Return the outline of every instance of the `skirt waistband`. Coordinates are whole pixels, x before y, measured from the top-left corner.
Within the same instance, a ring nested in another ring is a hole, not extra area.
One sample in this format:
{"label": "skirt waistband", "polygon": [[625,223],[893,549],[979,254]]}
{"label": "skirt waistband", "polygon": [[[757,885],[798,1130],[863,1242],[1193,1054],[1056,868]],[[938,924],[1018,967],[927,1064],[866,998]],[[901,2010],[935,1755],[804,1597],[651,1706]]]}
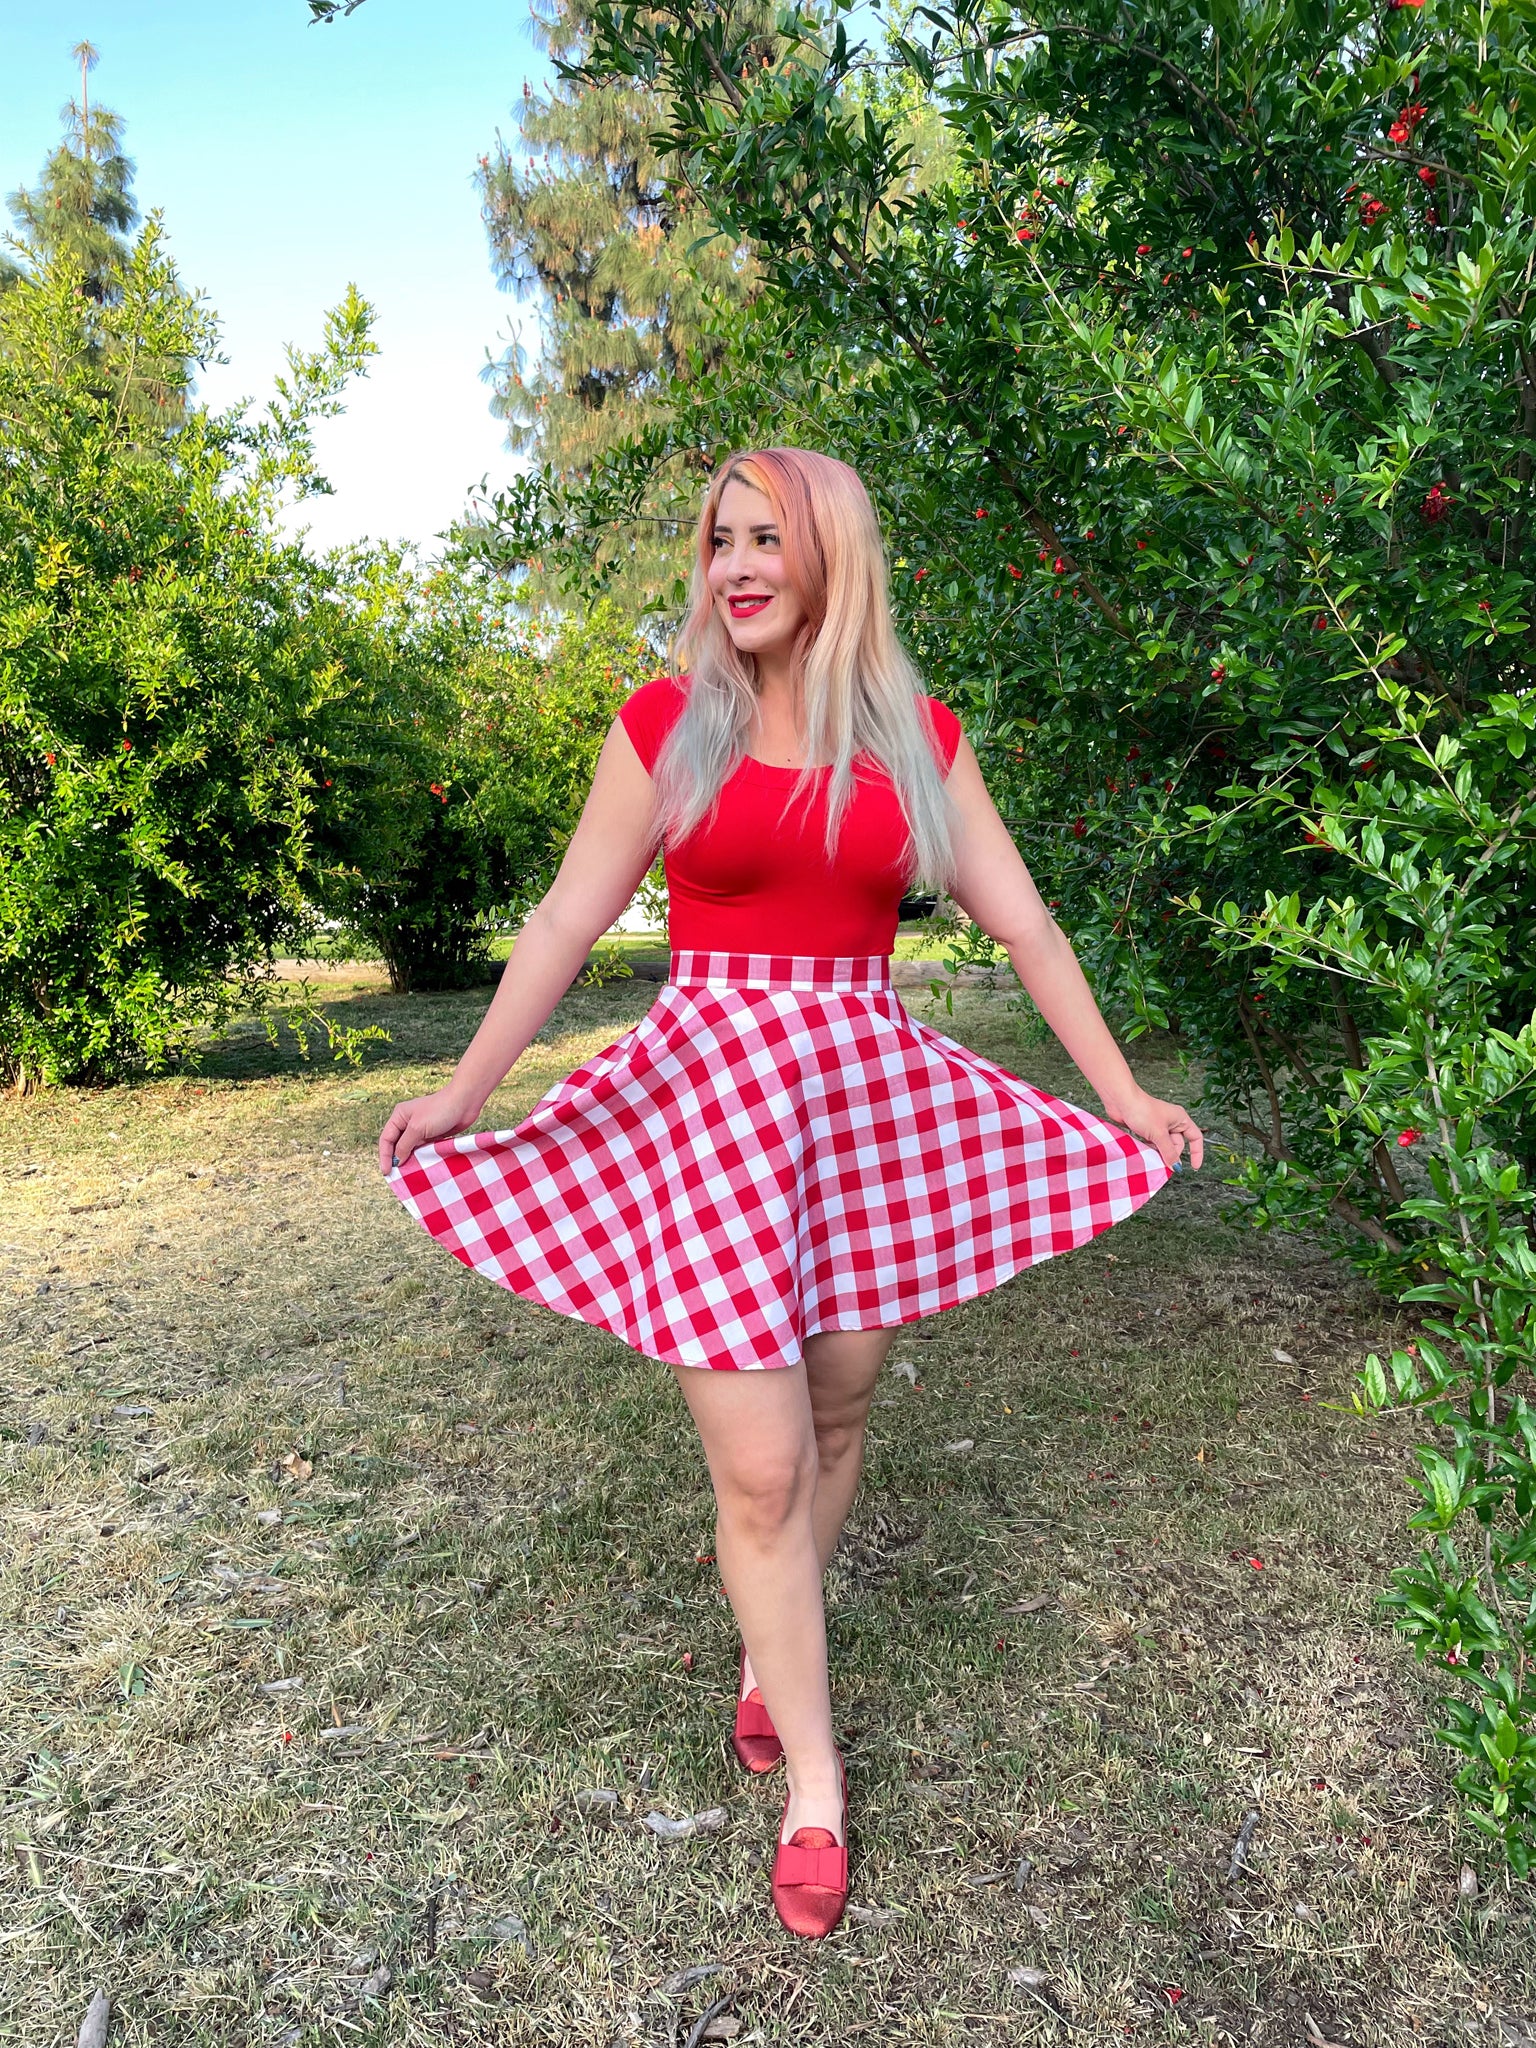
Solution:
{"label": "skirt waistband", "polygon": [[772,955],[682,949],[671,952],[669,981],[674,986],[719,989],[777,989],[797,991],[885,991],[892,987],[889,959],[885,956],[843,957]]}

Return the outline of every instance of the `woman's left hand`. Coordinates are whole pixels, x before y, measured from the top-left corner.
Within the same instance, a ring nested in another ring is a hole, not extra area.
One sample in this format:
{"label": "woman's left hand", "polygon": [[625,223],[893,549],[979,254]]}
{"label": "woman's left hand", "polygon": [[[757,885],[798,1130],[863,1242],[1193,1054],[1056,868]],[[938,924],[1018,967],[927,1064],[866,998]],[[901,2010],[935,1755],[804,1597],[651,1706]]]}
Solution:
{"label": "woman's left hand", "polygon": [[1122,1124],[1157,1149],[1165,1165],[1172,1168],[1179,1163],[1187,1141],[1191,1166],[1198,1170],[1203,1162],[1203,1133],[1183,1106],[1165,1102],[1139,1089],[1130,1101],[1105,1108],[1110,1120]]}

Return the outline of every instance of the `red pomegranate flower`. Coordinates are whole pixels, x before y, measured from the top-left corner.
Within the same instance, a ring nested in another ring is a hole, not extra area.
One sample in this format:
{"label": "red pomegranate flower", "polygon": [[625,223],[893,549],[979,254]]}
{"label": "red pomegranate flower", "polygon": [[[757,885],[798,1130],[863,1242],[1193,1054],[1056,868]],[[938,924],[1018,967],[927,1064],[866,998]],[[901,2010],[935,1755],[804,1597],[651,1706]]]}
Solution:
{"label": "red pomegranate flower", "polygon": [[1408,1147],[1420,1141],[1423,1135],[1418,1129],[1409,1127],[1399,1133],[1396,1141],[1399,1147]]}
{"label": "red pomegranate flower", "polygon": [[1438,170],[1428,165],[1419,167],[1417,174],[1418,180],[1428,189],[1433,190],[1438,184]]}

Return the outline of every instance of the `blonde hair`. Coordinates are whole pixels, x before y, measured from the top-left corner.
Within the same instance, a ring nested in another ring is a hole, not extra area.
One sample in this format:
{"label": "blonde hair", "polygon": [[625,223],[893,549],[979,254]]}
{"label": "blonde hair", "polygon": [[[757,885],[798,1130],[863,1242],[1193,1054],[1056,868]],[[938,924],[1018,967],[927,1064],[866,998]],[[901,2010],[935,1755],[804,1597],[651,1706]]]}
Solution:
{"label": "blonde hair", "polygon": [[855,785],[854,761],[862,752],[881,764],[891,780],[909,829],[907,886],[919,878],[940,889],[954,879],[949,804],[933,749],[932,726],[916,671],[897,638],[889,607],[885,559],[878,523],[867,491],[852,467],[824,455],[790,447],[733,454],[713,476],[701,511],[688,611],[674,645],[674,672],[689,679],[686,703],[655,763],[657,835],[666,846],[681,842],[715,807],[723,784],[742,758],[755,711],[755,662],[737,651],[718,614],[708,580],[717,508],[726,485],[735,478],[768,496],[779,524],[786,572],[807,613],[793,653],[797,677],[803,684],[806,764],[789,792],[785,808],[812,795],[820,780],[813,762],[831,763],[826,789],[826,848],[830,859]]}

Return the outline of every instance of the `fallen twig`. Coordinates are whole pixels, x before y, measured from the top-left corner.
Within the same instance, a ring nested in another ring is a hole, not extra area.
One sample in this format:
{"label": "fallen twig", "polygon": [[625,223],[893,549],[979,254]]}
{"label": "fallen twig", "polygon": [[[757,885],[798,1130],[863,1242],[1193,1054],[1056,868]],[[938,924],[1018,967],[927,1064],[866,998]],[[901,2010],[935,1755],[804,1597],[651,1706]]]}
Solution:
{"label": "fallen twig", "polygon": [[722,2013],[733,2001],[734,1992],[728,1991],[703,2011],[687,2036],[686,2048],[699,2048],[710,2022]]}
{"label": "fallen twig", "polygon": [[660,1988],[662,1995],[668,1997],[678,1997],[709,1977],[719,1972],[724,1966],[719,1961],[685,1967],[671,1974],[665,1979]]}
{"label": "fallen twig", "polygon": [[78,2035],[78,2048],[104,2048],[110,2026],[111,2008],[108,1996],[104,1990],[98,1988],[93,1995],[81,2024]]}
{"label": "fallen twig", "polygon": [[1259,1809],[1250,1809],[1245,1816],[1233,1849],[1226,1882],[1234,1885],[1246,1865],[1248,1849],[1260,1817]]}
{"label": "fallen twig", "polygon": [[664,1840],[681,1840],[697,1834],[718,1832],[725,1824],[728,1816],[724,1808],[712,1808],[675,1820],[655,1810],[644,1817],[642,1825]]}

